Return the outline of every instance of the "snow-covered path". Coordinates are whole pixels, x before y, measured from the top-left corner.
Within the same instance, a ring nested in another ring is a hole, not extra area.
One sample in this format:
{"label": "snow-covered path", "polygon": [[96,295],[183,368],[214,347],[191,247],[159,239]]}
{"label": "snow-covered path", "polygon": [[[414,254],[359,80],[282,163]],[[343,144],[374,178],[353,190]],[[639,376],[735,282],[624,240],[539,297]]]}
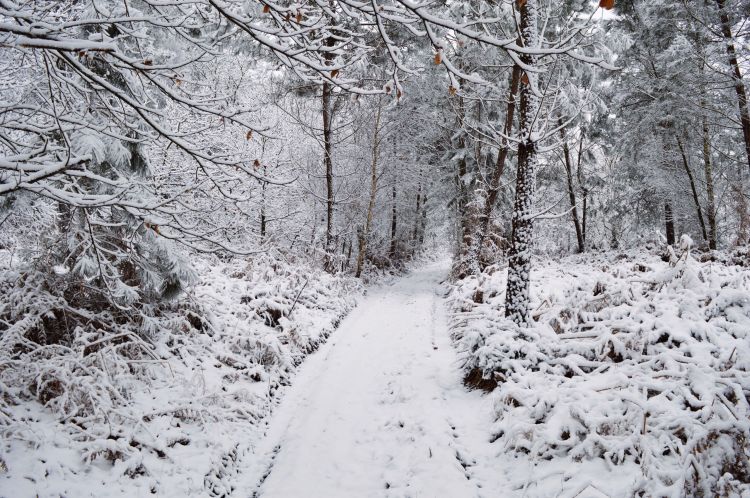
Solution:
{"label": "snow-covered path", "polygon": [[478,393],[468,391],[462,386],[455,353],[450,344],[441,299],[436,293],[439,281],[446,276],[447,264],[443,261],[418,270],[394,284],[372,291],[342,324],[329,343],[307,360],[273,416],[268,429],[245,470],[238,491],[254,490],[261,497],[366,497],[373,496],[454,497],[497,496],[502,470],[492,466],[492,449],[488,441],[491,416],[489,400]]}

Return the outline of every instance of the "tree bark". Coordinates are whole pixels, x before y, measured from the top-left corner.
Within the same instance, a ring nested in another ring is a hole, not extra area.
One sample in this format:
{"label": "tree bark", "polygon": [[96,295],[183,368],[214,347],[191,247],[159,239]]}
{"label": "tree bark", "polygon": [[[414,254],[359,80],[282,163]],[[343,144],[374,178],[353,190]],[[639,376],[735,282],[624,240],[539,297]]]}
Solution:
{"label": "tree bark", "polygon": [[585,249],[587,223],[587,219],[588,197],[589,191],[583,180],[583,169],[582,165],[583,149],[585,134],[585,130],[581,129],[578,152],[577,163],[577,169],[576,174],[582,193],[582,236]]}
{"label": "tree bark", "polygon": [[[533,212],[535,201],[537,150],[535,131],[535,122],[540,105],[539,99],[532,89],[532,85],[537,85],[538,75],[527,73],[520,92],[520,140],[518,152],[517,178],[512,227],[511,247],[510,251],[506,294],[505,315],[519,325],[529,324],[529,296],[532,246],[533,242]],[[524,47],[538,48],[539,44],[537,21],[538,13],[537,0],[528,0],[520,6],[520,31]],[[537,58],[534,54],[523,53],[520,59],[525,65],[534,68],[537,64]]]}
{"label": "tree bark", "polygon": [[667,242],[669,246],[675,246],[675,232],[673,212],[671,205],[668,201],[665,205],[665,222]]}
{"label": "tree bark", "polygon": [[[267,194],[266,196],[267,182],[261,182],[260,221],[260,239],[261,243],[265,242],[265,239],[267,227],[266,206]],[[264,161],[266,140],[262,138],[261,145],[261,156],[263,176],[267,178],[267,164],[265,160]]]}
{"label": "tree bark", "polygon": [[564,128],[562,128],[562,118],[558,118],[560,128],[560,132],[563,145],[564,162],[566,171],[567,181],[567,186],[570,203],[572,211],[572,217],[576,234],[578,246],[578,253],[585,253],[585,244],[583,232],[578,212],[573,179],[573,166],[570,154],[570,150],[566,138],[566,134]]}
{"label": "tree bark", "polygon": [[[332,132],[331,128],[332,120],[332,115],[331,96],[332,92],[331,85],[327,82],[322,83],[322,108],[323,130],[324,160],[326,175],[326,212],[327,216],[326,223],[325,251],[324,266],[327,272],[335,272],[333,261],[333,235],[334,201],[334,179],[332,159]],[[333,53],[327,52],[323,55],[327,66],[333,61]],[[326,47],[332,47],[335,42],[334,37],[328,37],[325,41]]]}
{"label": "tree bark", "polygon": [[365,225],[363,230],[360,235],[359,246],[355,277],[360,278],[362,271],[367,249],[367,244],[371,228],[377,192],[378,181],[377,170],[379,154],[379,138],[382,103],[379,102],[376,115],[374,132],[373,136],[371,166],[371,174],[370,193]]}
{"label": "tree bark", "polygon": [[392,206],[391,229],[391,233],[390,248],[389,252],[391,260],[394,260],[396,256],[397,241],[396,237],[397,227],[397,192],[395,180],[392,187]]}
{"label": "tree bark", "polygon": [[731,185],[732,192],[735,199],[735,207],[739,223],[735,245],[744,245],[750,243],[750,209],[747,200],[740,184]]}
{"label": "tree bark", "polygon": [[416,204],[414,226],[412,238],[412,243],[416,249],[417,243],[419,230],[421,210],[422,186],[421,182],[418,186],[416,197]]}
{"label": "tree bark", "polygon": [[464,110],[463,98],[458,96],[458,106],[457,127],[461,130],[458,140],[458,148],[463,152],[458,162],[458,166],[456,174],[456,178],[458,194],[458,213],[460,220],[459,249],[462,259],[470,244],[470,233],[468,216],[469,190],[465,182],[468,171],[468,166],[466,156],[467,152],[466,150],[467,142],[463,131],[465,127]]}
{"label": "tree bark", "polygon": [[323,83],[322,96],[323,118],[324,161],[326,176],[326,215],[325,260],[324,264],[327,271],[333,271],[332,264],[333,217],[334,206],[332,150],[331,131],[331,89],[329,83]]}
{"label": "tree bark", "polygon": [[[262,192],[261,193],[261,198],[260,221],[260,235],[261,243],[265,241],[266,229],[266,213],[265,209],[266,199],[266,182],[262,182],[261,185]],[[265,177],[266,173],[267,175],[265,164],[263,173]]]}
{"label": "tree bark", "polygon": [[425,192],[423,196],[422,205],[421,217],[421,221],[419,235],[419,243],[421,246],[424,242],[424,237],[426,229],[427,223],[427,192]]}
{"label": "tree bark", "polygon": [[710,137],[707,116],[703,116],[702,122],[704,171],[706,182],[707,204],[707,214],[709,229],[709,248],[714,251],[717,247],[717,234],[716,219],[715,196],[713,181],[713,172],[712,170]]}
{"label": "tree bark", "polygon": [[[489,225],[493,210],[499,193],[501,180],[509,150],[509,142],[505,137],[501,137],[501,145],[491,179],[481,215],[479,219],[478,229],[470,250],[467,268],[470,274],[477,275],[481,271],[479,262],[482,247],[489,231]],[[509,87],[506,114],[503,132],[507,138],[512,132],[517,96],[521,71],[519,65],[514,65],[511,75]]]}
{"label": "tree bark", "polygon": [[701,206],[694,179],[692,172],[690,168],[688,159],[681,140],[679,137],[676,137],[677,144],[681,155],[682,163],[688,177],[694,202],[696,208],[698,220],[701,228],[702,236],[704,241],[708,241],[708,237]]}
{"label": "tree bark", "polygon": [[750,169],[750,115],[748,108],[747,94],[737,56],[734,39],[731,29],[731,22],[728,13],[726,9],[725,0],[716,0],[719,12],[722,33],[726,43],[726,50],[728,57],[729,63],[732,69],[735,89],[737,95],[742,129],[748,163]]}

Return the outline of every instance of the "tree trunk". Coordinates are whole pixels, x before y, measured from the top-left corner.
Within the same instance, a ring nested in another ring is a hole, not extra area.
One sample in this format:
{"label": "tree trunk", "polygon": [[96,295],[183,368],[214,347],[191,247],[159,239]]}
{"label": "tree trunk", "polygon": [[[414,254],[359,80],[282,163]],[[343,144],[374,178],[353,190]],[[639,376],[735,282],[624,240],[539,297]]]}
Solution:
{"label": "tree trunk", "polygon": [[738,103],[748,165],[750,168],[750,114],[748,111],[748,106],[747,95],[735,47],[735,42],[731,30],[731,23],[728,12],[725,7],[725,0],[716,0],[719,11],[722,33],[726,43],[726,47],[729,63],[732,69],[735,89],[738,99]]}
{"label": "tree trunk", "polygon": [[587,219],[588,195],[590,193],[583,180],[583,169],[582,164],[585,130],[581,129],[578,152],[577,163],[577,169],[576,173],[579,184],[582,191],[582,236],[585,248],[586,237]]}
{"label": "tree trunk", "polygon": [[674,219],[671,204],[667,202],[665,205],[665,217],[666,233],[667,241],[668,245],[673,246],[675,245],[675,234]]}
{"label": "tree trunk", "polygon": [[391,234],[390,247],[389,254],[391,259],[394,260],[396,255],[396,249],[397,241],[396,237],[397,227],[397,191],[395,181],[392,187],[392,206],[391,229]]}
{"label": "tree trunk", "polygon": [[371,167],[371,176],[370,193],[365,225],[360,235],[358,256],[355,277],[360,278],[362,271],[367,248],[367,243],[371,228],[377,192],[377,169],[379,154],[379,137],[382,103],[378,103],[373,137]]}
{"label": "tree trunk", "polygon": [[[466,184],[466,176],[468,172],[468,166],[466,156],[466,150],[467,142],[463,132],[461,131],[458,140],[458,147],[461,151],[461,157],[458,162],[458,168],[456,174],[456,178],[458,194],[458,214],[460,219],[459,250],[462,260],[470,244],[470,234],[468,217],[469,189]],[[463,99],[459,96],[458,105],[457,127],[460,131],[465,128]]]}
{"label": "tree trunk", "polygon": [[[502,137],[497,159],[492,175],[481,215],[479,219],[478,229],[470,250],[467,268],[470,274],[477,275],[481,271],[479,262],[482,247],[489,231],[489,226],[492,214],[500,189],[500,183],[509,150],[509,143],[507,139]],[[503,131],[506,137],[512,133],[516,102],[521,71],[519,66],[514,65],[510,80],[505,120]]]}
{"label": "tree trunk", "polygon": [[416,197],[416,204],[414,226],[412,240],[413,245],[416,249],[417,243],[419,230],[421,210],[421,201],[422,185],[421,182],[418,186]]}
{"label": "tree trunk", "polygon": [[423,196],[421,217],[421,221],[419,235],[419,243],[421,246],[424,242],[424,237],[426,229],[427,219],[427,193],[425,192]]}
{"label": "tree trunk", "polygon": [[322,95],[323,117],[324,160],[326,175],[326,213],[327,217],[326,222],[325,251],[325,267],[327,271],[333,271],[332,258],[334,196],[332,153],[331,120],[331,89],[329,83],[323,83]]}
{"label": "tree trunk", "polygon": [[700,225],[704,241],[708,241],[708,237],[701,206],[694,179],[692,172],[690,168],[687,156],[680,138],[676,137],[677,142],[684,168],[688,177],[694,202],[696,208],[698,220]]}
{"label": "tree trunk", "polygon": [[[266,228],[266,222],[267,224],[265,207],[266,203],[266,192],[267,182],[261,182],[261,198],[260,221],[260,235],[261,243],[265,242]],[[267,168],[265,164],[263,166],[263,173],[264,177],[267,177]]]}
{"label": "tree trunk", "polygon": [[735,206],[739,224],[735,245],[741,246],[750,243],[750,211],[747,200],[744,193],[743,193],[741,185],[736,184],[731,186],[732,193],[735,199]]}
{"label": "tree trunk", "polygon": [[714,251],[717,247],[717,234],[716,219],[715,196],[713,181],[713,175],[711,157],[711,151],[710,136],[707,118],[705,115],[702,120],[703,136],[703,148],[704,172],[706,181],[707,203],[707,215],[709,227],[709,248]]}
{"label": "tree trunk", "polygon": [[[537,153],[536,137],[534,132],[535,122],[540,106],[539,99],[532,90],[532,85],[537,85],[538,74],[526,73],[520,93],[520,126],[516,189],[512,222],[512,232],[506,294],[505,315],[519,325],[529,324],[529,296],[532,246],[533,240],[533,211],[535,203],[535,193]],[[537,21],[538,12],[537,0],[528,0],[520,6],[520,31],[524,47],[537,48],[539,44]],[[534,54],[523,53],[520,60],[527,66],[535,68],[537,58]]]}
{"label": "tree trunk", "polygon": [[577,240],[579,253],[585,253],[585,245],[582,227],[579,218],[573,180],[573,167],[568,144],[566,140],[566,136],[564,128],[562,128],[562,118],[559,118],[558,122],[561,127],[560,132],[563,145],[564,161],[567,179],[567,186],[570,203],[572,211],[572,217],[574,224]]}

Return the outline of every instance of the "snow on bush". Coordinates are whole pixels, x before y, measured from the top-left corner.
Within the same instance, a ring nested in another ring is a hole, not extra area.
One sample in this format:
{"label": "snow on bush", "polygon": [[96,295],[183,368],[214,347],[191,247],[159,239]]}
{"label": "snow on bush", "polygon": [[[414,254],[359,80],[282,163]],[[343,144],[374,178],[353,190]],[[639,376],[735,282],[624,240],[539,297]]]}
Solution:
{"label": "snow on bush", "polygon": [[196,262],[202,280],[182,299],[156,306],[93,312],[82,303],[70,304],[77,289],[61,289],[62,282],[41,278],[33,268],[10,269],[0,273],[0,429],[2,436],[0,487],[16,496],[99,496],[106,495],[143,496],[154,492],[161,496],[221,496],[231,491],[234,467],[258,437],[258,423],[272,408],[278,387],[289,383],[294,368],[329,335],[352,306],[360,285],[349,277],[340,277],[260,256],[249,262]]}
{"label": "snow on bush", "polygon": [[[690,254],[690,239],[682,239],[681,255],[673,255],[669,264],[645,253],[587,255],[541,264],[533,276],[533,327],[520,328],[503,318],[505,272],[492,266],[480,277],[457,282],[450,295],[452,336],[461,352],[467,383],[493,391],[497,420],[493,432],[496,445],[532,462],[603,462],[614,474],[631,473],[630,489],[610,489],[609,496],[750,496],[750,279],[748,269],[719,263],[698,263]],[[584,466],[571,465],[566,490],[581,480]],[[602,490],[608,477],[597,476]]]}

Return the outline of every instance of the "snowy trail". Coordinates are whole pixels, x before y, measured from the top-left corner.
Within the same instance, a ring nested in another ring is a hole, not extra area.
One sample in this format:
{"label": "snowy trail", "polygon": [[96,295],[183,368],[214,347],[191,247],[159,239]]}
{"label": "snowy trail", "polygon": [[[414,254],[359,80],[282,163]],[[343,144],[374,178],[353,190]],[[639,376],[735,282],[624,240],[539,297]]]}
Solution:
{"label": "snowy trail", "polygon": [[451,496],[455,497],[496,496],[502,477],[488,440],[491,415],[489,400],[478,393],[467,391],[462,385],[454,351],[450,344],[441,299],[436,293],[438,282],[447,274],[447,263],[443,261],[418,270],[394,284],[371,292],[342,324],[329,343],[307,360],[270,421],[266,436],[257,447],[251,463],[236,489],[242,494],[250,490],[263,497],[288,497]]}

